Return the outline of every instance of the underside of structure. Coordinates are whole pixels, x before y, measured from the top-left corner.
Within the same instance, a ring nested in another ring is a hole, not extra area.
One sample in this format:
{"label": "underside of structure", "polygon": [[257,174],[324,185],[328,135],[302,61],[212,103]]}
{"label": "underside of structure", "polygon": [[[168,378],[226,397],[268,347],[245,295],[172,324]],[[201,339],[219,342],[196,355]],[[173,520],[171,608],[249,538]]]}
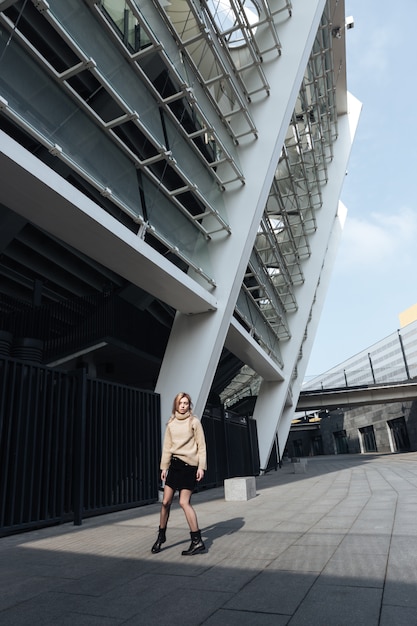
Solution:
{"label": "underside of structure", "polygon": [[2,0],[0,12],[0,332],[40,341],[42,362],[65,370],[87,365],[91,375],[160,392],[163,424],[169,415],[173,396],[181,389],[191,393],[196,413],[201,415],[208,401],[255,416],[258,428],[261,466],[265,468],[273,446],[284,449],[316,329],[344,218],[339,198],[361,106],[346,90],[344,1],[330,0],[240,0]]}

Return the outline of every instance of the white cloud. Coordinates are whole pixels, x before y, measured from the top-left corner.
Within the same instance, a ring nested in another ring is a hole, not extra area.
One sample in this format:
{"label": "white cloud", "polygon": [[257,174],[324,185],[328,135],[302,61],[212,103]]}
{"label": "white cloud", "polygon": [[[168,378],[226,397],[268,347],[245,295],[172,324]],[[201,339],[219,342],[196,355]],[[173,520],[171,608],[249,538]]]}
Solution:
{"label": "white cloud", "polygon": [[409,208],[404,208],[390,214],[374,212],[366,218],[347,218],[339,254],[337,260],[337,266],[342,272],[359,270],[365,273],[369,271],[381,273],[390,273],[395,268],[408,266],[411,259],[414,265],[415,241],[417,233],[417,213]]}

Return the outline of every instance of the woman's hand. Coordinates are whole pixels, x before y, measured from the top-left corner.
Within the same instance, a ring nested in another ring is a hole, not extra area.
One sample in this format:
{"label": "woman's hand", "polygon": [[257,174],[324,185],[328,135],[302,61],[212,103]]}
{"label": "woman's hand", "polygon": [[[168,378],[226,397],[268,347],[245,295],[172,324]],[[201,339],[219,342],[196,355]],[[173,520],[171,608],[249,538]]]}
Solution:
{"label": "woman's hand", "polygon": [[161,481],[164,482],[165,482],[167,474],[167,470],[165,469],[161,471]]}
{"label": "woman's hand", "polygon": [[198,482],[202,480],[204,476],[204,470],[202,469],[198,469],[196,475],[196,479]]}

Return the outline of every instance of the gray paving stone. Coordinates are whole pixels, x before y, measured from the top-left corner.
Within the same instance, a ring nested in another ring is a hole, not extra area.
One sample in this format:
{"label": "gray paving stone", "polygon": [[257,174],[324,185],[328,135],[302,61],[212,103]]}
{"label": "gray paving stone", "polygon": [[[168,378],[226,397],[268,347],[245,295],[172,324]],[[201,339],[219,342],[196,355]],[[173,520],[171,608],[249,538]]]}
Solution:
{"label": "gray paving stone", "polygon": [[204,622],[204,626],[286,626],[289,622],[290,617],[275,614],[271,614],[247,611],[231,610],[221,609],[217,611]]}
{"label": "gray paving stone", "polygon": [[396,570],[390,569],[387,575],[384,591],[384,602],[387,604],[403,607],[412,608],[417,612],[417,585],[415,581],[415,574],[413,574],[411,583],[403,570]]}
{"label": "gray paving stone", "polygon": [[285,570],[289,572],[316,572],[320,573],[334,553],[336,547],[332,545],[323,546],[311,545],[294,545],[286,549],[284,553],[277,558],[273,560],[268,570]]}
{"label": "gray paving stone", "polygon": [[196,576],[190,577],[187,586],[191,589],[206,589],[214,591],[224,591],[237,593],[239,591],[252,580],[262,571],[266,568],[270,561],[254,560],[242,559],[236,556],[232,559],[227,557],[216,566],[205,572],[203,576]]}
{"label": "gray paving stone", "polygon": [[381,589],[351,587],[345,586],[329,586],[321,583],[314,585],[290,622],[291,626],[338,626],[379,626],[379,616],[382,593]]}
{"label": "gray paving stone", "polygon": [[298,538],[294,545],[301,546],[338,546],[344,541],[345,535],[342,533],[330,533],[326,532],[310,531]]}
{"label": "gray paving stone", "polygon": [[221,537],[213,542],[214,549],[224,555],[239,555],[239,558],[248,560],[255,559],[267,559],[272,560],[282,553],[286,548],[299,538],[300,533],[284,532],[280,532],[279,526],[277,529],[269,532],[253,532],[243,529],[240,532]]}
{"label": "gray paving stone", "polygon": [[389,606],[383,605],[381,613],[380,622],[379,626],[417,626],[417,612],[415,608],[411,608],[396,606]]}
{"label": "gray paving stone", "polygon": [[318,520],[310,521],[306,521],[298,522],[300,521],[287,520],[289,521],[282,522],[273,529],[277,530],[282,533],[289,532],[297,532],[301,535],[305,533],[310,530],[311,526],[315,524]]}
{"label": "gray paving stone", "polygon": [[127,626],[150,625],[157,624],[161,626],[195,626],[198,624],[203,624],[207,619],[227,602],[231,594],[223,592],[216,592],[204,590],[193,590],[185,588],[177,588],[162,604],[159,602],[146,607],[139,611],[137,615],[123,623]]}
{"label": "gray paving stone", "polygon": [[351,532],[345,536],[338,547],[338,553],[359,554],[373,555],[375,554],[388,555],[389,550],[390,548],[391,538],[390,534],[358,534],[354,532]]}
{"label": "gray paving stone", "polygon": [[329,584],[365,587],[375,587],[382,588],[384,584],[387,560],[387,555],[374,554],[371,558],[369,553],[357,553],[339,552],[339,549],[334,556],[328,562],[322,573],[323,582]]}
{"label": "gray paving stone", "polygon": [[278,615],[292,615],[301,603],[317,577],[317,575],[312,573],[300,574],[292,572],[288,572],[265,570],[228,601],[224,608],[232,609],[245,610],[264,613],[274,613]]}
{"label": "gray paving stone", "polygon": [[344,515],[333,515],[328,515],[322,518],[313,528],[314,531],[326,529],[331,530],[335,530],[338,532],[348,532],[352,526],[355,521],[356,517],[354,516],[349,517]]}
{"label": "gray paving stone", "polygon": [[32,607],[28,607],[24,605],[20,605],[0,615],[2,625],[7,626],[71,626],[77,625],[78,626],[119,626],[123,621],[106,617],[90,615],[76,612],[68,612],[64,613],[55,610],[50,612],[39,609],[36,605]]}
{"label": "gray paving stone", "polygon": [[351,527],[350,531],[358,535],[369,535],[373,536],[376,534],[380,534],[391,535],[393,525],[392,521],[379,520],[375,518],[368,520],[364,519],[360,519],[355,522]]}
{"label": "gray paving stone", "polygon": [[[108,605],[100,599],[86,596],[67,594],[46,593],[28,601],[24,602],[1,614],[1,623],[8,626],[12,624],[24,625],[45,624],[49,626],[59,626],[63,623],[70,623],[70,617],[73,624],[84,623],[98,624],[102,618],[104,624],[118,624],[137,611],[130,611],[125,607],[113,603]],[[90,621],[83,622],[83,618]]]}
{"label": "gray paving stone", "polygon": [[37,598],[40,594],[60,586],[62,581],[59,579],[55,579],[47,577],[26,577],[23,569],[15,577],[11,577],[7,580],[3,579],[0,596],[0,612],[33,598]]}
{"label": "gray paving stone", "polygon": [[381,614],[380,626],[416,626],[417,604],[417,453],[394,455],[342,455],[309,459],[307,474],[294,475],[288,466],[256,479],[257,496],[248,502],[225,503],[223,487],[194,494],[193,499],[208,551],[186,559],[180,553],[189,543],[188,527],[177,500],[173,504],[168,530],[168,540],[158,555],[151,554],[150,549],[156,537],[160,505],[156,504],[85,520],[80,528],[69,524],[0,539],[0,624],[7,626],[96,626],[140,625],[225,626],[322,626],[376,626]]}
{"label": "gray paving stone", "polygon": [[415,521],[417,519],[413,513],[409,517],[414,519],[398,520],[397,522],[396,520],[393,531],[394,535],[399,535],[411,537],[417,538],[417,525]]}

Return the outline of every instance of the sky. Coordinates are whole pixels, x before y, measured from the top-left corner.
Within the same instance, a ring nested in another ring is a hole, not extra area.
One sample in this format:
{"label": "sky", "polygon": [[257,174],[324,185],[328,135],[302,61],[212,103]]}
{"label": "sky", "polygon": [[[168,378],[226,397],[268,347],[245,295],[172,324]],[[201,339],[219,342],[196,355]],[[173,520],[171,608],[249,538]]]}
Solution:
{"label": "sky", "polygon": [[354,28],[346,31],[348,89],[362,104],[362,112],[351,153],[341,199],[349,211],[306,373],[306,381],[325,372],[400,329],[399,314],[417,302],[417,91],[416,82],[417,0],[398,0],[394,3],[383,0],[345,0],[345,15],[354,17]]}

